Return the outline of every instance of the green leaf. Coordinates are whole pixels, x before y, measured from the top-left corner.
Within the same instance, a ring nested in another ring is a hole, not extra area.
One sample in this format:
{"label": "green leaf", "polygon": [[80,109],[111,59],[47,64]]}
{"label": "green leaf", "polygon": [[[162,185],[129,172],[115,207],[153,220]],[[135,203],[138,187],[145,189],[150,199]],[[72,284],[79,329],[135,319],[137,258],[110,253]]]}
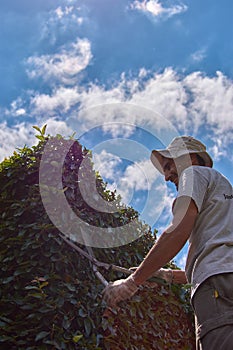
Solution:
{"label": "green leaf", "polygon": [[78,343],[81,338],[82,340],[83,336],[82,334],[79,335],[77,335],[73,336],[73,341],[76,343]]}
{"label": "green leaf", "polygon": [[42,141],[44,140],[44,136],[40,135],[36,135],[36,139],[37,138]]}
{"label": "green leaf", "polygon": [[81,307],[78,312],[79,316],[83,318],[87,317],[87,313],[88,312],[84,311]]}
{"label": "green leaf", "polygon": [[33,286],[29,285],[30,286],[26,286],[25,289],[26,290],[37,290],[38,292],[39,288],[37,286]]}
{"label": "green leaf", "polygon": [[38,341],[44,338],[50,334],[50,332],[43,331],[41,332],[40,333],[36,335],[35,341]]}
{"label": "green leaf", "polygon": [[84,321],[85,332],[87,337],[89,337],[91,333],[92,327],[92,323],[89,318],[85,318]]}
{"label": "green leaf", "polygon": [[1,282],[4,284],[8,284],[8,283],[13,281],[14,280],[14,276],[9,276],[11,277],[3,278]]}
{"label": "green leaf", "polygon": [[41,131],[39,127],[35,125],[33,125],[33,128],[39,132],[41,133]]}
{"label": "green leaf", "polygon": [[66,316],[65,316],[62,323],[63,328],[66,330],[70,327],[72,321]]}
{"label": "green leaf", "polygon": [[45,295],[41,293],[31,293],[28,295],[37,299],[44,299],[45,297]]}
{"label": "green leaf", "polygon": [[47,124],[46,124],[42,127],[41,132],[41,133],[44,137],[46,129],[47,128]]}

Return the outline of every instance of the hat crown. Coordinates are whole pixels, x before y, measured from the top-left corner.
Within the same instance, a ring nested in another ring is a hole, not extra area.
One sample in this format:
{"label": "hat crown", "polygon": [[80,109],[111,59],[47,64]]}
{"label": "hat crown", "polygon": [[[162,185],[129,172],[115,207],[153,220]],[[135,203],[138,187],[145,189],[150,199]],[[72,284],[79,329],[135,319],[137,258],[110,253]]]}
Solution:
{"label": "hat crown", "polygon": [[173,153],[174,153],[186,150],[188,151],[195,152],[206,152],[206,146],[198,140],[190,136],[180,136],[182,137],[178,137],[174,138],[167,148],[167,150]]}

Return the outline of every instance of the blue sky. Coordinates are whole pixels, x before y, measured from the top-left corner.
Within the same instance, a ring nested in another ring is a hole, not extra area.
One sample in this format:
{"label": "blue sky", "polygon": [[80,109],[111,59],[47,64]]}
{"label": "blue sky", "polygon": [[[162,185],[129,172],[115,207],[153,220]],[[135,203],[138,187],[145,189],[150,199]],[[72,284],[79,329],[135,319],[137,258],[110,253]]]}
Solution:
{"label": "blue sky", "polygon": [[[10,156],[15,148],[36,143],[34,125],[48,125],[47,129],[50,134],[72,135],[74,131],[83,145],[92,150],[96,167],[107,182],[110,188],[117,188],[126,203],[130,204],[141,213],[141,218],[161,232],[169,221],[171,204],[175,194],[174,187],[165,184],[162,178],[151,166],[148,160],[151,150],[168,144],[174,136],[188,134],[201,139],[206,145],[214,161],[215,168],[220,171],[233,182],[233,158],[232,154],[233,116],[233,46],[231,17],[233,12],[232,0],[180,1],[174,0],[38,0],[34,3],[30,0],[9,0],[0,3],[0,41],[1,45],[0,64],[0,159]],[[175,259],[179,265],[183,266],[186,249]]]}

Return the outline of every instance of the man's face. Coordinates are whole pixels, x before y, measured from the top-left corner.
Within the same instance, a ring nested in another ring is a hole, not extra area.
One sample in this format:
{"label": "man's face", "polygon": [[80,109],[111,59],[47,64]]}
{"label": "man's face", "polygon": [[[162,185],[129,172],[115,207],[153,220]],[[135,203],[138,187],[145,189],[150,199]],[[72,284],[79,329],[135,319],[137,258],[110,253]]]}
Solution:
{"label": "man's face", "polygon": [[174,183],[178,191],[179,177],[180,175],[184,169],[192,165],[199,165],[198,160],[195,154],[188,154],[190,155],[185,155],[178,158],[176,158],[176,163],[173,159],[169,158],[163,158],[162,165],[163,170],[165,178],[166,181],[170,181]]}
{"label": "man's face", "polygon": [[164,158],[162,164],[163,172],[164,170],[165,181],[170,181],[174,183],[177,189],[178,189],[178,184],[179,180],[178,173],[174,160],[169,158]]}

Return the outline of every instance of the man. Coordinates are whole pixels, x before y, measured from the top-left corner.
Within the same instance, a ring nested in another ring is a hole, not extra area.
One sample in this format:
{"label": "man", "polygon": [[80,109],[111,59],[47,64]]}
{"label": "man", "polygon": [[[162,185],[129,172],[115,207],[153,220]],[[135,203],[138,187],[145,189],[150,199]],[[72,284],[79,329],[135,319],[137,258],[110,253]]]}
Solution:
{"label": "man", "polygon": [[[143,284],[152,275],[160,276],[172,283],[190,283],[192,287],[191,292],[191,301],[195,313],[197,350],[233,350],[233,189],[228,180],[221,174],[212,168],[213,162],[204,144],[190,136],[176,137],[165,150],[152,150],[151,160],[155,167],[165,176],[165,180],[173,182],[176,186],[178,193],[173,205],[173,219],[169,227],[165,230],[139,266],[129,277],[109,284],[104,291],[104,298],[109,306],[114,306],[119,302],[129,298],[137,292],[138,286]],[[188,239],[189,245],[185,271],[162,269],[182,248]]]}

